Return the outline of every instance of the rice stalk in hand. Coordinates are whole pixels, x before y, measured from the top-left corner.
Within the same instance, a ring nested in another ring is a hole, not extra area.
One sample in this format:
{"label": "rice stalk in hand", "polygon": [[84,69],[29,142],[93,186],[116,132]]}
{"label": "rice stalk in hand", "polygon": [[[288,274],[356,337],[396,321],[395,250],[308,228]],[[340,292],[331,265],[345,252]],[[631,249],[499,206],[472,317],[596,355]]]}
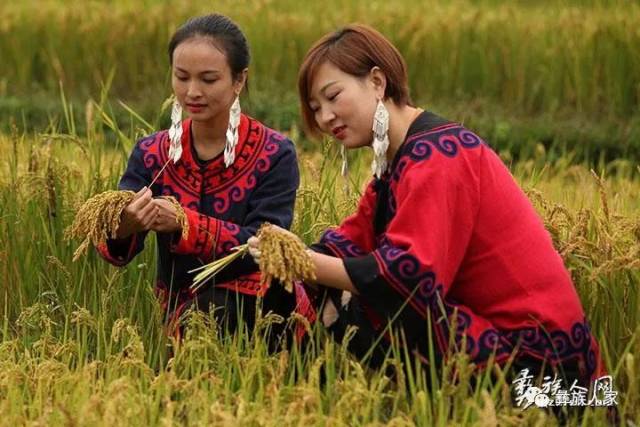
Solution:
{"label": "rice stalk in hand", "polygon": [[182,239],[187,239],[189,232],[189,224],[187,219],[186,214],[183,208],[174,196],[161,196],[161,198],[165,199],[172,203],[176,210],[176,219],[177,223],[181,226],[181,235]]}
{"label": "rice stalk in hand", "polygon": [[[293,281],[298,280],[315,280],[314,265],[303,243],[296,237],[287,233],[280,232],[268,223],[264,223],[258,231],[259,247],[262,254],[260,258],[259,267],[262,273],[262,280],[268,287],[274,278],[280,281],[287,291],[293,292]],[[200,289],[203,283],[213,277],[233,261],[248,252],[248,245],[244,244],[234,248],[231,254],[205,265],[192,270],[189,272],[201,271],[195,277],[190,289],[194,292]]]}
{"label": "rice stalk in hand", "polygon": [[193,292],[197,292],[207,280],[213,277],[233,261],[239,257],[244,255],[248,250],[248,244],[244,244],[236,247],[232,248],[233,252],[231,254],[210,263],[189,271],[189,273],[200,271],[194,278],[193,282],[189,289]]}

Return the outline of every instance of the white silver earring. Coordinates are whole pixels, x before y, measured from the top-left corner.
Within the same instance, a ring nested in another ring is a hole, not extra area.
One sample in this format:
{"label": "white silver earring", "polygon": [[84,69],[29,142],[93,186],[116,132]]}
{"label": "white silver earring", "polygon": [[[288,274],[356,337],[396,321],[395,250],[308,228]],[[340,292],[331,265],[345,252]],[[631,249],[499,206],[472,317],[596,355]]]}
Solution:
{"label": "white silver earring", "polygon": [[387,169],[387,161],[386,154],[390,143],[388,135],[389,123],[389,113],[381,100],[378,101],[374,116],[372,129],[373,131],[373,136],[372,147],[374,151],[374,156],[371,167],[374,175],[379,179]]}
{"label": "white silver earring", "polygon": [[168,131],[170,140],[169,157],[175,164],[180,159],[182,152],[182,146],[181,142],[182,132],[182,108],[177,99],[174,99],[171,112],[171,126]]}
{"label": "white silver earring", "polygon": [[344,145],[341,145],[340,149],[340,153],[342,161],[341,168],[341,176],[346,177],[348,173],[348,160],[346,152],[346,149]]}
{"label": "white silver earring", "polygon": [[240,122],[241,110],[238,96],[236,98],[230,109],[228,129],[226,133],[226,141],[224,151],[224,159],[225,167],[228,167],[232,165],[235,159],[235,149],[237,145],[239,137],[238,132]]}

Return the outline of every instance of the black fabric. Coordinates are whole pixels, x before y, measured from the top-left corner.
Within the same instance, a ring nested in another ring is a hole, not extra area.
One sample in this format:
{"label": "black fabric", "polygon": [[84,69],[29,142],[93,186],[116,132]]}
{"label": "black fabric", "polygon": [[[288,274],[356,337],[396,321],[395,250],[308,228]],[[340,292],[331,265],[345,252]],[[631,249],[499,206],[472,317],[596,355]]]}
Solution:
{"label": "black fabric", "polygon": [[[349,351],[361,360],[366,356],[367,365],[373,367],[381,366],[388,351],[388,344],[373,327],[367,318],[363,308],[357,296],[353,294],[350,302],[342,308],[341,300],[342,290],[328,287],[318,284],[319,292],[315,299],[315,305],[319,313],[323,312],[326,301],[330,299],[338,311],[338,319],[326,329],[337,342],[342,343],[349,326],[355,326],[358,330],[350,337],[347,347]],[[336,256],[322,244],[314,244],[309,247],[316,252],[331,256]],[[344,261],[351,259],[347,257]]]}
{"label": "black fabric", "polygon": [[106,242],[109,253],[115,258],[119,260],[125,260],[128,256],[129,251],[131,246],[131,242],[134,236],[132,235],[122,239],[107,239]]}
{"label": "black fabric", "polygon": [[387,224],[391,221],[391,212],[388,207],[389,191],[389,184],[387,180],[376,179],[374,182],[374,188],[376,195],[376,208],[374,216],[374,234],[376,237],[385,232]]}
{"label": "black fabric", "polygon": [[410,126],[407,132],[407,137],[423,131],[428,131],[437,127],[438,127],[454,123],[432,112],[425,110],[419,115],[415,119]]}

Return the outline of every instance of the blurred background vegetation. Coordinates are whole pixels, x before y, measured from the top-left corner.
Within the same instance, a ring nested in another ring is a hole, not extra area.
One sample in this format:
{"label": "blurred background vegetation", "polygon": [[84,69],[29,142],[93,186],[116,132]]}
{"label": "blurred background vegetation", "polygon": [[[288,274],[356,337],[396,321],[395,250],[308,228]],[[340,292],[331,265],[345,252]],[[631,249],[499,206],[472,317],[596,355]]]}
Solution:
{"label": "blurred background vegetation", "polygon": [[[573,152],[576,161],[640,157],[640,3],[628,1],[539,1],[455,0],[443,2],[399,0],[394,2],[329,0],[322,2],[301,2],[290,0],[222,0],[214,3],[171,0],[62,2],[47,0],[6,2],[0,7],[0,129],[19,128],[38,132],[52,125],[65,132],[61,91],[78,115],[83,115],[88,100],[98,100],[105,91],[118,123],[128,123],[131,115],[115,101],[123,101],[151,123],[166,127],[168,118],[159,116],[161,103],[171,93],[167,43],[173,31],[189,17],[214,11],[229,15],[241,26],[251,45],[250,91],[243,101],[244,109],[273,127],[285,131],[300,127],[295,81],[303,54],[320,36],[350,22],[362,22],[377,28],[397,46],[408,62],[411,92],[416,103],[475,129],[495,147],[509,151],[513,157],[528,156],[538,143],[555,155]],[[78,120],[76,132],[83,132],[85,120]],[[308,142],[298,142],[308,149]]]}

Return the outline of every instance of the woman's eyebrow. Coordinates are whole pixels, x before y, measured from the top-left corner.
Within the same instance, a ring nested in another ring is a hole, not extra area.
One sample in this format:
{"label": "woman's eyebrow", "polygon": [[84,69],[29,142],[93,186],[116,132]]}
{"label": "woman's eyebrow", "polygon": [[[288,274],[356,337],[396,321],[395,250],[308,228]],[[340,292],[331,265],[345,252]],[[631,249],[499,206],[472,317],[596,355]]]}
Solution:
{"label": "woman's eyebrow", "polygon": [[[199,73],[200,75],[213,73],[214,74],[219,74],[220,72],[221,71],[214,69],[210,69],[212,70],[206,70],[202,71]],[[176,66],[175,68],[176,70],[177,71],[185,73],[190,73],[186,70]]]}
{"label": "woman's eyebrow", "polygon": [[325,90],[330,86],[338,82],[336,81],[331,81],[324,85],[319,91],[320,93],[324,93]]}

